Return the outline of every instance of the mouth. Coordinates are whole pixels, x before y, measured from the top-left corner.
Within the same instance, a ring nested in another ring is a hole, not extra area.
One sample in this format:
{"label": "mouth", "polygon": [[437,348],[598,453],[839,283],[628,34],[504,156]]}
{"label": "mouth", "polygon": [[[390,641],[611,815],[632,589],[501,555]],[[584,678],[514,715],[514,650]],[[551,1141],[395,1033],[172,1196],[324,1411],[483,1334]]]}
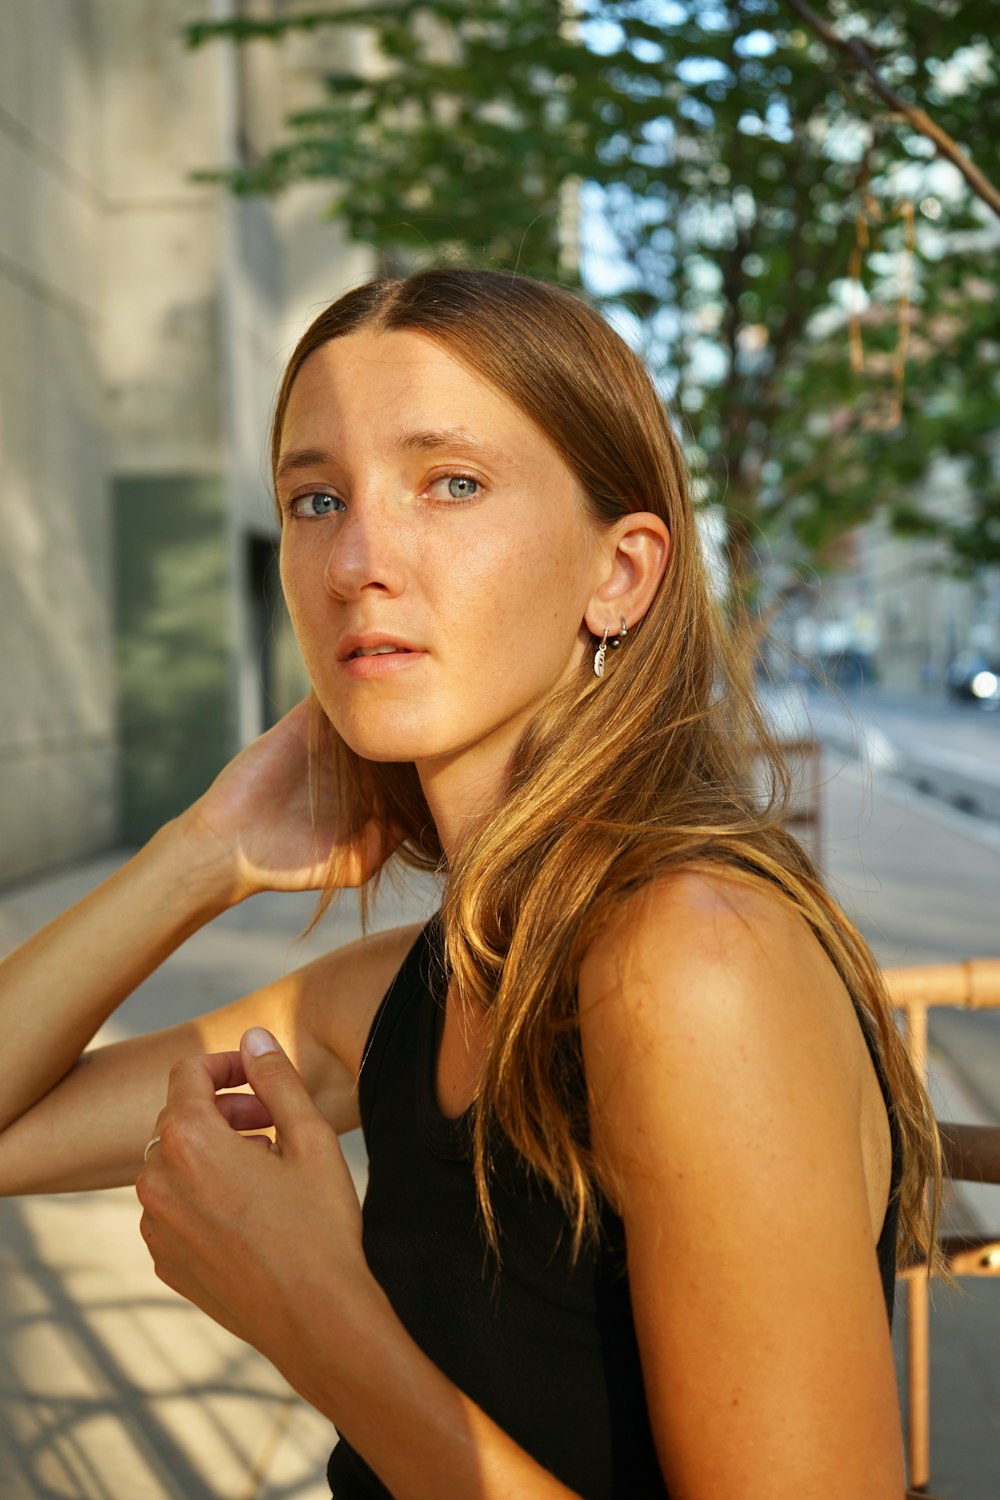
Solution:
{"label": "mouth", "polygon": [[351,652],[346,659],[351,660],[363,657],[379,655],[402,654],[411,654],[410,649],[390,644],[386,644],[368,648],[358,648]]}

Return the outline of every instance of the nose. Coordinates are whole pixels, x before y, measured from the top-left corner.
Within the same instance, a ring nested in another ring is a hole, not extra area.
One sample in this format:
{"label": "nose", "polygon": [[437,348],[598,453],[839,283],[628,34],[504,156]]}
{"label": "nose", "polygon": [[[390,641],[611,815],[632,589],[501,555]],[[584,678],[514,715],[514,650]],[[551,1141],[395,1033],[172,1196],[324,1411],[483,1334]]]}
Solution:
{"label": "nose", "polygon": [[375,497],[356,496],[347,506],[330,544],[325,565],[324,580],[328,593],[341,601],[355,599],[367,592],[383,593],[390,596],[399,595],[405,585],[405,560],[398,522],[394,522],[388,508]]}

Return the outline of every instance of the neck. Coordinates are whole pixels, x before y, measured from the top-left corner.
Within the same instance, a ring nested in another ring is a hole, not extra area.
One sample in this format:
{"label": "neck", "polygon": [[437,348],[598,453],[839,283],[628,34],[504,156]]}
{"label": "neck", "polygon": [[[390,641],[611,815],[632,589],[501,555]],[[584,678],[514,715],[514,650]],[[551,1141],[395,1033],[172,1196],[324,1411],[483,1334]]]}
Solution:
{"label": "neck", "polygon": [[511,755],[523,725],[518,725],[512,733],[494,735],[487,741],[438,759],[416,763],[417,772],[447,860],[453,861],[470,835],[498,804],[505,786]]}

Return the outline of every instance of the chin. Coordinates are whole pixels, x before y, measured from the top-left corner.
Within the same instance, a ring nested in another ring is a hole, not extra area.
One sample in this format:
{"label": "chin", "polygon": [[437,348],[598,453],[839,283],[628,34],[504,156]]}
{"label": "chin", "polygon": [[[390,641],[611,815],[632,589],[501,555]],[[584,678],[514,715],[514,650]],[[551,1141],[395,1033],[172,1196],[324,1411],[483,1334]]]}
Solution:
{"label": "chin", "polygon": [[446,754],[453,748],[450,742],[443,742],[439,733],[435,733],[426,725],[399,723],[379,723],[375,715],[369,714],[362,718],[347,714],[328,713],[331,724],[344,742],[356,755],[368,761],[383,763],[413,762]]}

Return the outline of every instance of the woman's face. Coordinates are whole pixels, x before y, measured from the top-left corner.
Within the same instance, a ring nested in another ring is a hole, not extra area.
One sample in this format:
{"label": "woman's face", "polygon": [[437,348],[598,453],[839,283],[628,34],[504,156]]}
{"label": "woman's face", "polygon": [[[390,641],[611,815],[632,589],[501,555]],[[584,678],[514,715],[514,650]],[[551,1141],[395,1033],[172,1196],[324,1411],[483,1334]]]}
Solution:
{"label": "woman's face", "polygon": [[592,640],[582,620],[593,591],[608,570],[599,534],[572,473],[537,427],[503,395],[421,332],[358,332],[331,341],[308,357],[295,380],[283,427],[276,488],[282,511],[281,578],[294,626],[317,697],[336,730],[357,753],[372,760],[432,763],[472,750],[488,752],[484,766],[503,763],[532,713],[560,682],[579,670]]}

